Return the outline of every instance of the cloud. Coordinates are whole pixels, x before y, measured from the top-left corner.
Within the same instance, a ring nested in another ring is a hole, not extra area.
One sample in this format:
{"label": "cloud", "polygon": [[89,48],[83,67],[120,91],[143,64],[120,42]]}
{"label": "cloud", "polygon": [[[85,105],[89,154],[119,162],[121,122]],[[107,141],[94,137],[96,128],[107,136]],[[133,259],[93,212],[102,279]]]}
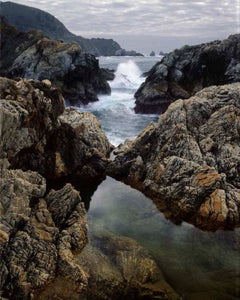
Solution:
{"label": "cloud", "polygon": [[56,16],[71,31],[77,34],[87,37],[111,37],[115,38],[126,35],[127,36],[141,37],[142,35],[163,38],[167,37],[172,38],[188,37],[192,39],[224,38],[231,34],[240,32],[240,7],[239,0],[217,0],[203,0],[205,1],[197,0],[148,0],[150,1],[142,0],[117,0],[113,1],[109,0],[68,0],[70,1],[60,0],[51,1],[43,0],[36,1],[30,0],[14,0],[18,3],[40,8]]}

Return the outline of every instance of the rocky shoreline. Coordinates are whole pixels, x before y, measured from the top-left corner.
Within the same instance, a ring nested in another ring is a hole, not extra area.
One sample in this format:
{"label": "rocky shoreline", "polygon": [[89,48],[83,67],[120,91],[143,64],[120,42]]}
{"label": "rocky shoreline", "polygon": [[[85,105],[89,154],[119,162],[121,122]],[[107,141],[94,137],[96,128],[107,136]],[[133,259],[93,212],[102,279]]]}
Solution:
{"label": "rocky shoreline", "polygon": [[[87,185],[91,185],[93,181],[104,179],[108,162],[107,158],[113,148],[107,139],[98,120],[90,113],[80,113],[73,108],[65,109],[62,94],[48,82],[33,80],[0,78],[0,176],[0,287],[1,295],[6,299],[86,299],[122,299],[127,295],[128,299],[141,299],[158,295],[163,299],[181,299],[165,281],[153,258],[133,240],[122,237],[116,237],[109,233],[98,233],[97,238],[102,245],[102,250],[95,244],[90,245],[82,252],[88,242],[86,212],[84,207],[85,199],[81,199],[79,192],[69,182],[70,178],[75,178]],[[64,187],[49,190],[49,182],[62,181]],[[106,254],[107,248],[113,255],[112,262]],[[138,271],[133,281],[132,275],[137,266]],[[97,285],[103,286],[101,292]],[[95,269],[97,261],[99,268]]]}
{"label": "rocky shoreline", "polygon": [[[110,91],[107,81],[113,75],[106,70],[101,70],[95,57],[81,50],[79,45],[50,40],[37,31],[25,33],[18,31],[1,20],[2,41],[1,71],[0,86],[0,298],[11,299],[62,299],[166,299],[183,299],[168,283],[152,256],[141,246],[130,238],[115,235],[97,228],[88,236],[87,230],[86,209],[88,201],[81,189],[77,190],[77,182],[88,188],[94,188],[105,178],[107,174],[130,185],[148,195],[167,218],[179,224],[184,220],[204,230],[233,229],[240,226],[240,83],[220,85],[224,79],[231,82],[239,80],[239,36],[232,36],[226,41],[185,48],[167,55],[162,62],[153,68],[146,82],[140,89],[146,92],[151,107],[154,98],[154,107],[159,105],[162,112],[174,98],[183,98],[172,103],[156,123],[150,123],[134,141],[128,141],[116,150],[114,160],[109,159],[113,147],[108,140],[97,118],[89,112],[80,113],[75,108],[65,108],[64,99],[75,102],[86,103],[97,100],[97,93]],[[201,77],[203,73],[189,76],[193,79],[186,88],[181,80],[186,77],[187,67],[191,66],[194,74],[195,63],[202,66],[203,62],[198,60],[204,52],[207,56],[224,52],[229,45],[229,53],[221,70],[212,70]],[[175,84],[171,85],[166,81],[169,71],[168,66],[171,70]],[[165,93],[163,97],[156,96],[156,82],[157,90]],[[164,98],[168,92],[171,96],[165,104]],[[203,86],[217,84],[199,91]],[[202,52],[197,57],[192,50]],[[234,56],[229,62],[229,54]]]}
{"label": "rocky shoreline", "polygon": [[206,87],[213,85],[218,85],[236,82],[240,82],[240,35],[236,34],[228,37],[228,39],[221,41],[214,41],[209,43],[192,46],[185,46],[168,54],[148,72],[148,76],[145,81],[135,93],[136,104],[134,109],[136,113],[163,113],[172,102],[178,99],[186,99],[192,96],[197,92]]}
{"label": "rocky shoreline", "polygon": [[98,100],[97,94],[110,94],[111,90],[107,81],[112,75],[110,71],[100,69],[98,61],[93,55],[83,51],[77,43],[65,43],[61,41],[51,40],[44,36],[42,32],[34,30],[26,32],[19,31],[7,23],[4,18],[0,17],[1,45],[0,68],[0,76],[11,78],[22,78],[42,80],[47,79],[51,81],[54,86],[60,89],[66,101],[76,105],[81,104],[86,104]]}

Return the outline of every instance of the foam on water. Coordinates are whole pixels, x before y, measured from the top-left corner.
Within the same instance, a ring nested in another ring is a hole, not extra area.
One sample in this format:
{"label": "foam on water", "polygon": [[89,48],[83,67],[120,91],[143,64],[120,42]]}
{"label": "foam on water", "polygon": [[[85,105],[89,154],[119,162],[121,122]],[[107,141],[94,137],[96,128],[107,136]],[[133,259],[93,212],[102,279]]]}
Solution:
{"label": "foam on water", "polygon": [[111,88],[122,89],[122,88],[131,89],[137,89],[141,83],[142,83],[143,79],[141,76],[141,71],[137,65],[135,64],[133,60],[127,60],[129,61],[125,62],[119,64],[115,73],[115,77],[114,79],[110,84]]}
{"label": "foam on water", "polygon": [[[111,143],[116,146],[125,141],[125,139],[129,138],[133,139],[149,122],[157,119],[157,115],[139,115],[134,113],[134,94],[137,89],[145,79],[142,75],[143,71],[138,66],[132,59],[124,59],[124,61],[119,63],[116,69],[114,80],[109,82],[112,91],[110,95],[105,95],[99,96],[99,101],[91,103],[83,108],[80,108],[81,111],[90,111],[97,116],[100,121],[101,121],[102,127]],[[151,67],[150,63],[149,70]]]}

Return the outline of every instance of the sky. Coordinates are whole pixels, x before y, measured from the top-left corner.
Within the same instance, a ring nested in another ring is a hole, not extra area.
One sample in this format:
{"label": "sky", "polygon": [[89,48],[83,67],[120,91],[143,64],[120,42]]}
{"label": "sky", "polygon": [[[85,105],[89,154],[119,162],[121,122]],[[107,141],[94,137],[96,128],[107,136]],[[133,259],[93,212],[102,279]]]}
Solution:
{"label": "sky", "polygon": [[167,52],[187,44],[190,45],[214,40],[227,38],[230,34],[240,33],[240,0],[195,0],[191,1],[185,0],[118,0],[114,1],[106,0],[57,0],[53,1],[45,0],[14,0],[13,2],[39,8],[52,14],[60,20],[71,32],[88,38],[97,37],[112,38],[118,42],[122,48],[129,50],[133,49],[142,53],[148,54],[153,50],[157,54],[161,51]]}

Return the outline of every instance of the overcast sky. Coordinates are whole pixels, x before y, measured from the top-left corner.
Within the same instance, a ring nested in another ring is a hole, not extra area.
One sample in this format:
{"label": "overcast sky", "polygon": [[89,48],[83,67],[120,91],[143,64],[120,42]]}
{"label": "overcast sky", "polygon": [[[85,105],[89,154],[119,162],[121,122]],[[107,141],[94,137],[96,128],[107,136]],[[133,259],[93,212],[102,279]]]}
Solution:
{"label": "overcast sky", "polygon": [[16,3],[24,4],[42,9],[54,15],[71,31],[76,34],[86,37],[99,37],[112,38],[119,42],[122,47],[129,50],[133,49],[147,54],[152,50],[158,53],[160,50],[169,51],[186,44],[190,44],[189,45],[212,40],[225,38],[231,34],[240,33],[240,0],[195,0],[191,1],[185,0],[118,0],[114,1],[106,0],[57,0],[53,1],[45,0],[15,0]]}

